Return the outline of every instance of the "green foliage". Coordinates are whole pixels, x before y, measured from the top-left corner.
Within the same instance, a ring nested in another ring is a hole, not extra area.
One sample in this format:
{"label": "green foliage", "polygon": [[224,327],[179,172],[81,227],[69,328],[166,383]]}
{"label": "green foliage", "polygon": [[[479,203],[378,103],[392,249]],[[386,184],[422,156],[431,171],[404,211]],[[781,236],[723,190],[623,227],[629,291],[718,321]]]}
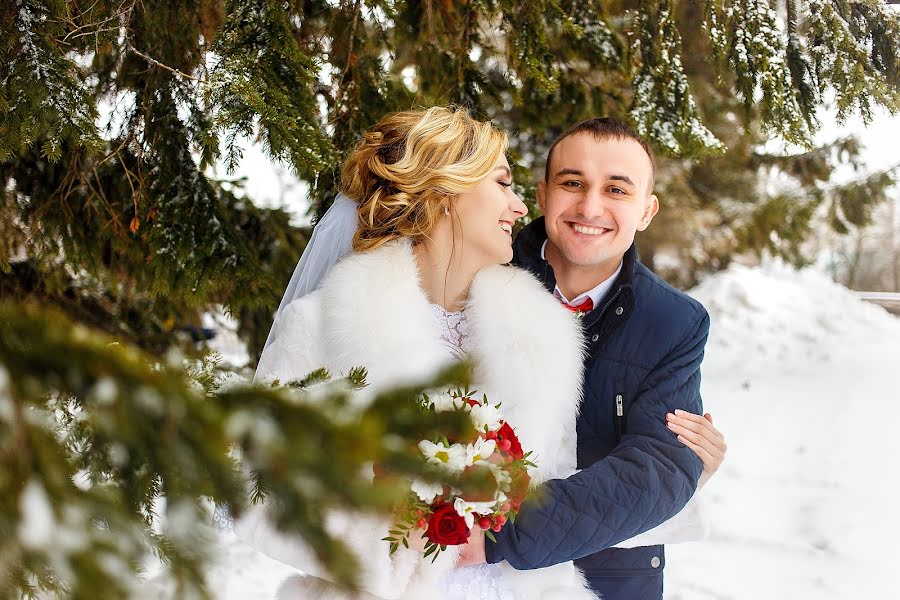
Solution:
{"label": "green foliage", "polygon": [[[72,598],[127,597],[137,582],[134,576],[141,559],[151,549],[178,567],[172,572],[182,589],[201,587],[200,570],[203,546],[201,496],[232,501],[242,495],[242,483],[230,458],[219,412],[189,385],[177,369],[155,369],[152,358],[71,322],[55,311],[44,312],[31,305],[2,303],[0,317],[4,324],[0,337],[0,473],[0,530],[3,534],[0,589],[4,598],[31,585],[50,590],[61,588]],[[167,515],[178,528],[152,537],[148,530],[156,499],[163,493],[167,498]]]}
{"label": "green foliage", "polygon": [[573,24],[558,2],[553,1],[539,0],[526,10],[521,10],[520,3],[513,1],[501,2],[502,20],[501,30],[504,34],[507,48],[506,58],[508,66],[523,80],[531,81],[540,92],[551,93],[559,87],[559,68],[551,51],[549,23],[554,24],[564,31],[573,31]]}
{"label": "green foliage", "polygon": [[[793,31],[786,40],[776,13],[768,0],[748,0],[740,2],[707,2],[705,29],[709,32],[714,56],[721,62],[723,71],[733,75],[734,85],[743,102],[745,115],[758,111],[758,120],[766,128],[783,139],[801,145],[811,144],[811,133],[816,127],[809,86],[805,76],[808,67],[802,54],[798,52],[800,45],[794,24]],[[802,107],[799,96],[803,97]]]}
{"label": "green foliage", "polygon": [[876,173],[859,181],[854,181],[847,184],[836,186],[828,190],[829,208],[828,213],[830,221],[835,230],[841,233],[848,233],[851,227],[861,227],[870,223],[872,219],[872,213],[877,206],[888,200],[886,191],[896,184],[896,179],[893,173],[889,171]]}
{"label": "green foliage", "polygon": [[[328,375],[320,372],[305,383],[283,387],[233,384],[219,390],[214,364],[202,364],[184,372],[181,355],[170,353],[164,363],[67,319],[60,312],[40,310],[33,304],[0,303],[0,467],[0,595],[7,598],[30,589],[63,590],[71,598],[125,598],[135,589],[140,562],[152,551],[167,563],[179,598],[193,592],[205,597],[203,574],[210,531],[206,499],[227,506],[236,517],[246,509],[245,479],[228,452],[236,449],[245,468],[255,474],[256,495],[270,495],[275,525],[303,536],[344,585],[353,584],[356,564],[344,545],[325,533],[323,515],[327,508],[387,511],[407,490],[407,478],[414,475],[437,480],[439,473],[423,468],[414,448],[403,440],[429,439],[437,434],[456,435],[471,427],[468,419],[455,414],[423,415],[416,400],[423,387],[414,386],[377,394],[365,408],[350,403],[350,392],[365,382],[365,372],[356,369],[349,380],[320,385]],[[468,368],[461,365],[442,374],[430,385],[450,386],[468,383]],[[364,475],[364,464],[379,461],[391,475],[373,484]],[[314,393],[304,387],[320,383]],[[161,533],[149,530],[154,521]]]}
{"label": "green foliage", "polygon": [[[748,78],[743,85],[757,99],[748,105],[746,95],[721,89],[722,84],[741,90],[738,76],[728,64],[736,32],[722,24],[739,11],[749,10],[751,3],[681,3],[677,19],[684,33],[684,69],[692,83],[693,95],[710,130],[728,147],[725,153],[693,160],[675,157],[659,160],[656,190],[663,207],[650,229],[638,238],[642,258],[652,266],[657,257],[665,256],[657,266],[665,277],[685,287],[695,284],[702,274],[726,267],[737,254],[775,255],[802,266],[810,259],[808,240],[826,230],[845,231],[842,217],[834,218],[837,189],[830,181],[838,166],[847,166],[859,174],[854,184],[868,183],[872,207],[882,200],[892,184],[892,171],[867,175],[859,159],[861,144],[856,138],[840,139],[813,149],[805,142],[774,151],[775,144],[768,143],[775,128],[792,128],[789,115],[778,117],[770,113],[776,106],[760,94],[765,80]],[[808,34],[811,16],[804,3],[788,2],[787,20],[776,24],[788,39],[784,49],[799,111],[811,120],[796,123],[797,131],[812,132],[818,125],[810,108],[821,105],[824,97],[815,78]],[[759,26],[759,21],[747,26],[740,39],[748,41],[747,32]],[[703,30],[705,35],[691,34],[688,23]],[[776,63],[747,61],[769,68]],[[793,100],[787,99],[782,108],[792,106]],[[668,267],[674,257],[679,267]],[[769,82],[775,82],[774,72],[770,72]],[[777,70],[785,78],[783,64]]]}
{"label": "green foliage", "polygon": [[66,11],[66,2],[55,1],[43,3],[10,3],[0,11],[0,22],[3,26],[3,36],[0,48],[0,59],[4,65],[0,81],[0,161],[5,161],[38,145],[42,157],[54,162],[61,158],[64,143],[79,147],[97,147],[101,143],[93,125],[97,115],[96,96],[85,80],[89,70],[61,54],[56,40],[70,32],[60,18]]}
{"label": "green foliage", "polygon": [[315,93],[317,82],[317,72],[322,66],[314,54],[308,54],[297,39],[302,34],[303,14],[296,20],[289,4],[272,0],[231,0],[225,3],[225,19],[212,47],[216,61],[209,74],[208,100],[215,115],[216,123],[226,135],[226,164],[232,169],[239,163],[241,156],[237,142],[240,135],[252,138],[258,135],[273,159],[294,164],[303,179],[312,179],[336,160],[335,149],[319,123]]}
{"label": "green foliage", "polygon": [[[314,215],[321,215],[336,192],[338,164],[362,131],[387,112],[416,105],[459,103],[513,131],[512,148],[526,189],[538,176],[548,144],[566,125],[601,112],[627,118],[664,153],[691,162],[709,160],[735,142],[771,134],[808,148],[817,127],[815,111],[827,93],[835,95],[840,119],[857,110],[867,118],[875,106],[898,109],[898,16],[877,1],[785,2],[786,22],[768,0],[677,3],[667,0],[639,3],[566,0],[441,2],[276,2],[269,0],[181,0],[152,7],[132,0],[94,2],[17,0],[0,10],[4,34],[0,100],[0,174],[3,184],[0,269],[11,272],[9,257],[24,252],[46,285],[29,292],[50,299],[72,286],[70,263],[113,292],[115,307],[130,302],[117,287],[141,297],[130,314],[145,314],[147,323],[195,323],[200,309],[214,301],[240,317],[242,335],[258,349],[286,272],[306,240],[276,215],[267,220],[210,180],[207,168],[219,161],[232,168],[241,160],[241,143],[256,142],[275,160],[289,164],[311,186]],[[706,98],[725,103],[736,94],[742,117],[726,122]],[[273,234],[247,241],[245,225],[257,219],[272,221]],[[137,333],[161,327],[140,325]],[[698,69],[697,58],[711,61]]]}
{"label": "green foliage", "polygon": [[873,109],[880,104],[893,112],[900,110],[900,101],[897,91],[900,86],[900,15],[878,0],[849,1],[845,0],[828,1],[810,0],[809,5],[809,33],[813,70],[819,94],[830,90],[834,92],[840,121],[857,111],[867,122],[871,117]]}
{"label": "green foliage", "polygon": [[703,124],[692,96],[682,64],[681,36],[675,23],[672,0],[659,0],[649,4],[653,7],[637,13],[631,34],[633,38],[632,54],[635,65],[635,76],[632,86],[634,96],[630,116],[639,134],[667,153],[677,156],[687,153],[696,156],[724,150],[723,145]]}
{"label": "green foliage", "polygon": [[[209,0],[150,3],[133,0],[13,0],[0,8],[0,322],[0,593],[65,587],[71,597],[124,597],[148,548],[167,560],[181,592],[202,591],[201,500],[209,497],[241,512],[243,482],[226,450],[236,444],[255,473],[255,495],[270,494],[280,526],[304,536],[345,582],[353,580],[345,548],[326,536],[321,524],[323,506],[383,509],[396,499],[396,484],[373,491],[358,479],[361,462],[378,459],[394,473],[388,484],[415,470],[401,442],[441,423],[425,423],[410,407],[411,388],[382,395],[362,413],[352,413],[346,395],[366,381],[362,369],[335,383],[323,371],[281,388],[217,388],[212,365],[193,372],[194,385],[180,367],[162,366],[175,348],[189,357],[204,352],[190,337],[206,311],[223,309],[239,319],[238,331],[254,356],[261,350],[278,296],[308,239],[309,229],[293,226],[285,211],[259,208],[241,194],[240,182],[220,182],[210,174],[213,164],[238,165],[243,143],[258,144],[272,159],[289,165],[311,189],[312,215],[321,216],[337,191],[339,164],[363,131],[389,111],[455,102],[509,130],[517,190],[531,199],[549,144],[566,126],[600,113],[627,119],[662,152],[656,181],[665,209],[640,242],[645,261],[668,252],[681,260],[681,283],[726,265],[737,252],[771,253],[803,262],[803,243],[821,220],[840,232],[865,225],[895,179],[890,171],[836,186],[829,181],[836,166],[857,161],[859,143],[846,139],[815,149],[816,111],[833,96],[839,120],[859,112],[867,120],[877,107],[900,111],[900,16],[876,0],[707,0],[703,2],[564,0],[471,0],[460,2]],[[55,529],[45,536],[17,536],[25,493],[29,505],[49,507]],[[148,534],[156,498],[166,495],[169,521],[189,524],[182,530]],[[763,150],[772,135],[794,145],[777,155]],[[333,412],[307,401],[326,386]]]}

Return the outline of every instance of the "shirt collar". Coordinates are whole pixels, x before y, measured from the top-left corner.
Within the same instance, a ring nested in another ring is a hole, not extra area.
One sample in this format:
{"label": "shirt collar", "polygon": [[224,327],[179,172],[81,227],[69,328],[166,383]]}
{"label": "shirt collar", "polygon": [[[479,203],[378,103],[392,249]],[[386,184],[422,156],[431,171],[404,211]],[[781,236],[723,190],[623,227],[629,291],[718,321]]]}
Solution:
{"label": "shirt collar", "polygon": [[[615,272],[608,278],[603,281],[593,288],[581,294],[572,300],[568,300],[562,293],[557,285],[554,290],[554,294],[558,299],[567,304],[573,305],[577,305],[583,302],[587,297],[591,298],[594,307],[598,308],[603,299],[611,289],[622,270],[623,262],[620,263]],[[541,247],[540,255],[542,260],[546,261],[545,252],[547,241],[545,240]]]}

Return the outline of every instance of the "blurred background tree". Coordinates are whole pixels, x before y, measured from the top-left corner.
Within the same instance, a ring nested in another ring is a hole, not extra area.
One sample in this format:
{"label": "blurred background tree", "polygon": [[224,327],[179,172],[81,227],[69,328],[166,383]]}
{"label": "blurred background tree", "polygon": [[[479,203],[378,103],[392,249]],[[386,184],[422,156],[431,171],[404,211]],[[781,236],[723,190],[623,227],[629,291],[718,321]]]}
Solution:
{"label": "blurred background tree", "polygon": [[[52,327],[90,337],[102,332],[126,351],[157,362],[174,348],[195,359],[205,354],[203,315],[223,309],[234,316],[253,361],[261,349],[275,305],[308,238],[309,228],[294,227],[286,211],[259,207],[238,194],[234,184],[212,176],[214,164],[234,168],[242,159],[241,140],[247,138],[309,185],[312,217],[321,215],[335,196],[339,163],[363,131],[388,111],[455,102],[510,130],[519,191],[530,200],[549,144],[567,125],[595,115],[615,115],[632,123],[661,153],[657,190],[666,209],[640,242],[643,260],[683,286],[741,256],[771,254],[800,264],[810,258],[806,244],[822,226],[838,234],[857,230],[869,223],[893,182],[893,171],[866,174],[837,186],[831,178],[838,165],[858,166],[859,141],[851,138],[815,147],[819,109],[830,104],[838,119],[900,109],[900,15],[878,0],[755,0],[612,2],[561,0],[378,1],[209,0],[151,3],[134,0],[13,0],[0,6],[0,283],[5,329],[15,319],[18,333],[2,339],[11,405],[49,411],[47,393],[83,398],[104,376],[125,391],[140,381],[163,394],[147,370],[128,375],[113,356],[86,363],[67,337],[46,336],[41,328]],[[3,409],[0,450],[11,461],[26,430],[21,411]],[[15,497],[26,488],[26,468],[0,476],[0,490]],[[68,365],[65,378],[39,382],[45,359]],[[162,490],[146,485],[138,493],[144,505]],[[78,461],[63,447],[61,460]],[[100,460],[95,476],[109,471]],[[3,535],[16,521],[0,525]],[[153,446],[145,439],[138,454]]]}

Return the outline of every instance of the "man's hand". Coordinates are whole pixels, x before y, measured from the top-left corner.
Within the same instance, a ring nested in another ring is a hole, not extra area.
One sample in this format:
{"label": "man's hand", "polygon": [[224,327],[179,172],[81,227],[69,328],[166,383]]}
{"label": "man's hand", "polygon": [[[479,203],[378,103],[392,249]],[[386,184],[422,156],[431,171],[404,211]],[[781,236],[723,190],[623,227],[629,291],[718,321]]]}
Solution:
{"label": "man's hand", "polygon": [[473,566],[486,563],[484,544],[485,544],[485,538],[483,530],[476,525],[470,533],[467,544],[462,545],[460,554],[456,564],[457,567]]}
{"label": "man's hand", "polygon": [[713,420],[711,414],[707,413],[702,417],[695,414],[680,410],[676,410],[674,414],[670,413],[666,415],[668,428],[677,435],[677,439],[690,448],[702,461],[704,468],[698,483],[698,489],[702,487],[712,476],[723,462],[727,448],[723,434],[713,426]]}

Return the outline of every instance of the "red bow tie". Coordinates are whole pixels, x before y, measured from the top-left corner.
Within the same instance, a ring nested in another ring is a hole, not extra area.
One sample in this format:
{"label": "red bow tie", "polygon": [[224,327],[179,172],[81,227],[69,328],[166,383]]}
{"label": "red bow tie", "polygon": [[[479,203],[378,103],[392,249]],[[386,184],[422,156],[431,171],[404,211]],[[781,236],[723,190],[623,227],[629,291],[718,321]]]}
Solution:
{"label": "red bow tie", "polygon": [[591,298],[592,297],[588,297],[583,301],[577,305],[572,305],[566,302],[562,302],[563,306],[569,310],[576,313],[582,313],[582,314],[590,312],[593,308],[593,302]]}

